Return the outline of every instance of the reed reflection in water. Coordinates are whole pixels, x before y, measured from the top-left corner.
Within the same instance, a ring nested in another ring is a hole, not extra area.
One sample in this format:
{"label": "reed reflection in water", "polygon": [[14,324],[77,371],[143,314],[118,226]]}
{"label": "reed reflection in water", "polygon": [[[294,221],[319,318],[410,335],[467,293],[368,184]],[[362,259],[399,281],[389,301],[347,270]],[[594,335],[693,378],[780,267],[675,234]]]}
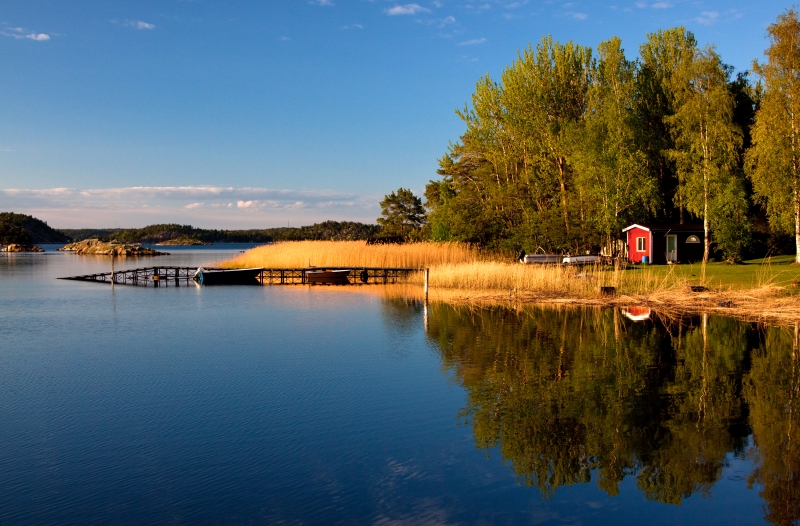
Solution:
{"label": "reed reflection in water", "polygon": [[[616,310],[490,307],[479,309],[433,304],[426,307],[426,335],[440,356],[446,373],[467,390],[467,402],[458,418],[472,427],[475,443],[491,457],[497,453],[509,464],[520,484],[537,488],[547,498],[564,486],[593,482],[609,496],[617,496],[622,479],[633,477],[639,492],[648,500],[675,505],[694,494],[711,495],[731,457],[745,458],[757,466],[744,483],[764,499],[764,519],[775,524],[793,524],[800,520],[800,424],[797,401],[800,376],[797,329],[765,328],[723,317],[705,316],[633,323]],[[388,300],[402,312],[401,300]],[[404,307],[415,311],[422,308],[417,304]]]}

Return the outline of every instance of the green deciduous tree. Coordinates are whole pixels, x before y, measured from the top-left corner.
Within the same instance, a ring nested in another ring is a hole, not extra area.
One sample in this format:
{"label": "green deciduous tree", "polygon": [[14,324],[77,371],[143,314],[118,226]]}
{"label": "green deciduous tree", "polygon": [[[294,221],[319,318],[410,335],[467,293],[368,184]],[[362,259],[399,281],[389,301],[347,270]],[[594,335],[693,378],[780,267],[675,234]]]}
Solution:
{"label": "green deciduous tree", "polygon": [[747,171],[752,181],[756,197],[766,206],[771,225],[780,230],[795,233],[796,262],[800,264],[800,22],[797,11],[789,9],[767,28],[770,45],[765,54],[768,60],[764,63],[754,62],[754,71],[760,76],[763,83],[763,94],[752,131],[752,146],[747,155]]}
{"label": "green deciduous tree", "polygon": [[397,191],[385,196],[384,200],[380,202],[382,217],[377,219],[378,223],[382,226],[385,234],[407,237],[420,229],[425,222],[425,214],[421,199],[415,196],[410,189],[399,188]]}
{"label": "green deciduous tree", "polygon": [[646,153],[640,148],[640,123],[632,103],[636,97],[635,64],[625,58],[620,39],[613,38],[598,45],[598,60],[592,69],[592,81],[588,93],[588,107],[582,126],[575,127],[572,152],[569,158],[576,172],[575,182],[585,197],[590,212],[587,226],[601,233],[607,246],[613,247],[612,239],[633,216],[643,217],[654,212],[658,202],[657,182],[648,169]]}
{"label": "green deciduous tree", "polygon": [[637,75],[637,91],[635,105],[641,123],[639,138],[647,155],[649,168],[657,181],[661,200],[660,205],[659,219],[663,221],[677,221],[684,224],[684,204],[674,164],[666,152],[675,148],[675,142],[668,130],[665,119],[675,114],[679,105],[679,96],[682,86],[680,80],[681,74],[692,62],[697,51],[697,45],[694,35],[681,26],[648,34],[646,42],[639,47],[640,59]]}
{"label": "green deciduous tree", "polygon": [[734,99],[728,88],[729,72],[712,46],[695,53],[693,60],[676,73],[674,80],[679,105],[675,114],[665,119],[675,142],[675,148],[668,152],[670,158],[675,161],[681,189],[680,194],[685,203],[687,210],[702,218],[704,227],[704,263],[709,260],[712,226],[718,221],[713,215],[715,201],[723,196],[726,187],[731,184],[736,176],[737,152],[741,144],[741,130],[733,122]]}

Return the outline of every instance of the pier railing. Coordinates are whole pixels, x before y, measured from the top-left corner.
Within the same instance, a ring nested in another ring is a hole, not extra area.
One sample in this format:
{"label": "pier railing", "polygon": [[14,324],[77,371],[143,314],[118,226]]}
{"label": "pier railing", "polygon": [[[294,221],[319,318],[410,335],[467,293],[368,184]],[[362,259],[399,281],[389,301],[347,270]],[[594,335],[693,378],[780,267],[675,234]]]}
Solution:
{"label": "pier railing", "polygon": [[[364,284],[392,284],[406,278],[413,273],[422,271],[424,269],[412,268],[376,267],[307,267],[303,268],[263,268],[255,280],[262,285],[301,285],[308,284],[307,273],[313,271],[338,270],[349,270],[347,276],[351,285]],[[64,277],[58,279],[114,284],[140,286],[185,286],[191,283],[198,267],[158,266],[119,270],[110,272]],[[206,270],[223,270],[218,268],[202,267]]]}

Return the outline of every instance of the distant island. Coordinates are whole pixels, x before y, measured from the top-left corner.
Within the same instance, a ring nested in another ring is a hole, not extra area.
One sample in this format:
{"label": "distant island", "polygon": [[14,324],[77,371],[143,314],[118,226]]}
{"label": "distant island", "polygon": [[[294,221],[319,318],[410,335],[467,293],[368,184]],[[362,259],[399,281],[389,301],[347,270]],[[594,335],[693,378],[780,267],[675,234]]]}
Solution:
{"label": "distant island", "polygon": [[199,240],[194,238],[184,237],[172,239],[156,243],[157,246],[200,246],[211,245],[212,243]]}
{"label": "distant island", "polygon": [[19,214],[11,212],[0,212],[0,245],[7,245],[30,246],[37,244],[67,243],[72,240],[69,236],[50,227],[47,223],[29,215]]}
{"label": "distant island", "polygon": [[0,212],[0,247],[15,245],[13,251],[21,251],[25,247],[32,247],[38,244],[67,244],[93,239],[106,243],[114,241],[126,244],[141,244],[165,246],[197,246],[215,243],[265,243],[285,241],[324,240],[344,241],[365,240],[378,237],[384,232],[380,225],[346,221],[326,221],[308,226],[239,230],[203,229],[189,225],[169,224],[156,224],[138,228],[98,228],[76,229],[54,229],[45,222],[32,216],[11,212]]}
{"label": "distant island", "polygon": [[345,241],[364,240],[380,235],[382,229],[379,225],[345,221],[327,221],[309,226],[240,230],[223,230],[195,228],[190,225],[164,224],[150,225],[142,228],[124,229],[59,229],[59,233],[73,241],[78,241],[94,238],[104,241],[116,240],[127,243],[186,245],[218,243],[265,243],[282,241],[327,240]]}

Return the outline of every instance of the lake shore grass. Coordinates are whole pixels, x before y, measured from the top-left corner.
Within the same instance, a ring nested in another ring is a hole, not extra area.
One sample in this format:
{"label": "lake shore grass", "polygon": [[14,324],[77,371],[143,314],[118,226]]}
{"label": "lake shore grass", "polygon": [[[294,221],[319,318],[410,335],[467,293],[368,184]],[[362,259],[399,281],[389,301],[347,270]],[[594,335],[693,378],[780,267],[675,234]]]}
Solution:
{"label": "lake shore grass", "polygon": [[[800,280],[800,266],[792,264],[793,257],[785,256],[756,260],[733,266],[721,263],[682,265],[604,267],[600,266],[523,265],[496,254],[482,252],[470,246],[456,243],[418,243],[402,245],[366,245],[362,242],[304,241],[282,243],[257,247],[221,265],[231,268],[259,267],[274,268],[295,268],[313,266],[355,266],[409,268],[430,268],[429,301],[483,304],[512,303],[600,306],[646,306],[654,309],[679,313],[717,313],[754,321],[789,323],[800,323],[800,288],[792,284]],[[393,293],[417,299],[422,299],[423,273],[412,273],[402,285],[396,286]],[[614,294],[605,294],[600,287],[614,287]]]}

